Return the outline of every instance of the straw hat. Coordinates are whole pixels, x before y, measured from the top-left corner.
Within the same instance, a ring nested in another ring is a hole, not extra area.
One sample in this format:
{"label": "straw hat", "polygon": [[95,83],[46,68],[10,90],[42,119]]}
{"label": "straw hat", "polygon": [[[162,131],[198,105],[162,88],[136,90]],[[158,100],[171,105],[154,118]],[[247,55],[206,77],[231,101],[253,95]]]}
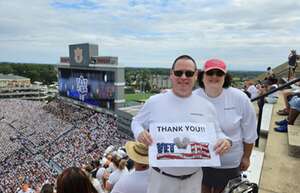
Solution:
{"label": "straw hat", "polygon": [[133,141],[128,141],[125,146],[126,152],[127,150],[127,156],[128,154],[129,158],[135,162],[142,164],[146,164],[146,166],[149,162],[148,161],[148,147],[143,144],[139,142]]}

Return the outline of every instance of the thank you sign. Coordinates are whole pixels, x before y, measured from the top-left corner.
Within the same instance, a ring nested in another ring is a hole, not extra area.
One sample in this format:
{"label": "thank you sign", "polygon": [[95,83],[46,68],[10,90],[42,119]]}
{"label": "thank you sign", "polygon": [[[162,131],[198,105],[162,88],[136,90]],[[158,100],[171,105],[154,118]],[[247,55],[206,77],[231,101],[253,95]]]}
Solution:
{"label": "thank you sign", "polygon": [[213,147],[216,142],[216,135],[215,126],[212,122],[202,123],[185,122],[183,123],[154,123],[150,125],[150,133],[153,139],[153,144],[149,148],[149,161],[151,166],[160,167],[191,167],[214,166],[220,166],[220,160],[219,156],[214,152]]}

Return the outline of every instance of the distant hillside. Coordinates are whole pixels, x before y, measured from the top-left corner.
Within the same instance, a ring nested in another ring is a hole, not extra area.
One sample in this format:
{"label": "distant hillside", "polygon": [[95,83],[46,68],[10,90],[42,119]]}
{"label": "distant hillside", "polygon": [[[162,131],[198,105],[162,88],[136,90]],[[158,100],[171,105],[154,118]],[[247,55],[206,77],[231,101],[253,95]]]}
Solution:
{"label": "distant hillside", "polygon": [[[274,68],[273,69],[274,74],[275,72],[276,77],[280,78],[284,77],[287,78],[288,76],[288,63],[287,61],[283,63]],[[254,79],[257,80],[263,80],[265,77],[265,72],[262,73]],[[299,65],[296,69],[296,77],[299,77],[300,75],[300,67]]]}

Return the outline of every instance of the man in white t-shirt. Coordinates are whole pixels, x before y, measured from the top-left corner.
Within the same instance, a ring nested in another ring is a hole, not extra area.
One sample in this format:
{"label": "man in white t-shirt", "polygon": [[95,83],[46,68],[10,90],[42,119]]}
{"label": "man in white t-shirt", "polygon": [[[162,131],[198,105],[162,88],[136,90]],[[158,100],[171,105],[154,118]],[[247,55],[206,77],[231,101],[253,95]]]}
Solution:
{"label": "man in white t-shirt", "polygon": [[111,193],[145,193],[147,192],[148,182],[149,173],[148,156],[148,147],[143,144],[138,142],[128,141],[125,146],[128,157],[134,162],[134,171],[127,175],[122,176],[120,180],[116,183]]}
{"label": "man in white t-shirt", "polygon": [[[140,112],[133,118],[131,127],[136,139],[146,145],[151,145],[153,141],[151,136],[148,131],[150,124],[166,122],[170,123],[187,122],[195,122],[199,123],[208,122],[212,123],[215,127],[216,132],[219,139],[215,146],[216,153],[222,154],[228,151],[231,146],[231,142],[221,131],[218,125],[216,115],[216,111],[212,104],[206,100],[204,98],[192,93],[193,88],[198,74],[196,63],[193,58],[187,55],[182,55],[175,59],[170,74],[170,78],[172,82],[172,89],[164,93],[158,94],[147,100]],[[150,173],[149,184],[147,192],[150,193],[197,193],[201,192],[202,171],[202,167],[162,167],[158,168],[151,168]]]}
{"label": "man in white t-shirt", "polygon": [[258,96],[259,95],[259,91],[258,90],[254,84],[255,83],[251,80],[246,80],[245,83],[245,90],[250,93],[250,98],[252,99]]}

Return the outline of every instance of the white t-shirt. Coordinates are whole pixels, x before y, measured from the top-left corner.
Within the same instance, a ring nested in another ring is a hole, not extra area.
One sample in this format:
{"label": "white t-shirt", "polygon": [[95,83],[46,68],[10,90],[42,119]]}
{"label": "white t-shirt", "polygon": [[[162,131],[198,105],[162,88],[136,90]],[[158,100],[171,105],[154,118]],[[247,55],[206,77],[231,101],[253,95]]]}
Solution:
{"label": "white t-shirt", "polygon": [[109,167],[107,169],[108,172],[111,173],[117,169],[115,165],[114,165],[112,161],[109,165]]}
{"label": "white t-shirt", "polygon": [[111,193],[146,193],[147,191],[148,182],[149,176],[149,169],[141,171],[134,171],[128,174],[121,177],[119,181],[115,184],[114,188],[113,188]]}
{"label": "white t-shirt", "polygon": [[[158,94],[151,97],[146,102],[137,115],[133,118],[131,126],[134,135],[137,139],[138,134],[145,129],[149,129],[150,123],[161,122],[177,123],[180,122],[210,122],[214,124],[218,138],[227,138],[222,132],[218,124],[216,116],[216,111],[214,107],[210,102],[199,96],[195,94],[192,94],[188,97],[179,97],[174,94],[172,90],[170,90],[165,93]],[[199,171],[200,167],[164,167],[160,169],[169,174],[178,176],[183,175],[187,175]]]}
{"label": "white t-shirt", "polygon": [[251,95],[251,99],[252,99],[258,96],[259,94],[259,92],[257,88],[253,85],[252,85],[248,87],[247,90]]}
{"label": "white t-shirt", "polygon": [[226,153],[221,156],[221,168],[231,168],[238,167],[240,163],[243,152],[243,142],[250,144],[254,143],[257,137],[256,122],[256,114],[253,106],[246,94],[240,90],[235,88],[229,87],[231,88],[223,89],[222,93],[218,96],[214,98],[207,96],[203,89],[199,88],[193,92],[205,98],[214,104],[215,108],[216,106],[218,120],[220,124],[221,128],[226,135],[231,138],[233,145],[230,151]]}
{"label": "white t-shirt", "polygon": [[120,178],[124,175],[129,173],[126,167],[122,170],[118,169],[117,169],[110,174],[108,181],[112,186],[114,186]]}
{"label": "white t-shirt", "polygon": [[[276,84],[272,84],[270,88],[270,90],[277,89],[278,87],[278,85]],[[269,95],[269,97],[278,97],[278,91],[275,92]]]}
{"label": "white t-shirt", "polygon": [[36,192],[32,189],[30,188],[25,192],[21,189],[22,190],[18,191],[18,193],[32,193]]}
{"label": "white t-shirt", "polygon": [[99,180],[95,178],[91,178],[91,181],[94,187],[97,191],[99,193],[104,193],[104,191],[101,184]]}

